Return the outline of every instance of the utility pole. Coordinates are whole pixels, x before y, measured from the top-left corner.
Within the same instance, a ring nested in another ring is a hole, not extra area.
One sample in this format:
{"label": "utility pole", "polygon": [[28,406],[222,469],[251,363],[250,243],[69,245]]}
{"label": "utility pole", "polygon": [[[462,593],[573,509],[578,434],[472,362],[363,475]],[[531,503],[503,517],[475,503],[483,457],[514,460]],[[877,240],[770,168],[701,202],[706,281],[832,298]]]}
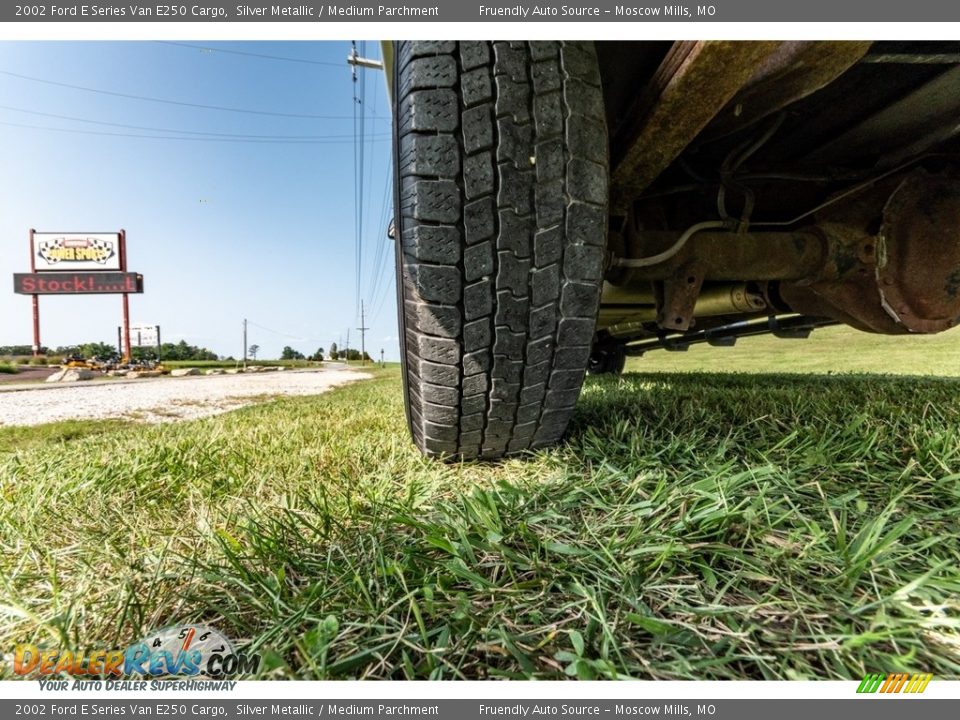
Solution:
{"label": "utility pole", "polygon": [[365,350],[365,333],[369,328],[365,326],[365,322],[364,303],[361,299],[361,325],[358,329],[361,333],[361,365],[365,365],[365,359],[366,355]]}
{"label": "utility pole", "polygon": [[345,359],[348,365],[349,363],[349,358],[350,328],[347,328],[346,338],[346,342]]}
{"label": "utility pole", "polygon": [[243,321],[243,366],[245,370],[247,366],[247,354],[248,350],[247,339],[247,320],[246,317]]}
{"label": "utility pole", "polygon": [[356,67],[384,70],[383,62],[371,59],[360,57],[357,51],[355,40],[352,44],[352,49],[350,54],[347,58],[347,63],[352,66],[352,77],[356,82]]}
{"label": "utility pole", "polygon": [[384,366],[384,349],[381,349],[380,354],[380,367],[383,368]]}

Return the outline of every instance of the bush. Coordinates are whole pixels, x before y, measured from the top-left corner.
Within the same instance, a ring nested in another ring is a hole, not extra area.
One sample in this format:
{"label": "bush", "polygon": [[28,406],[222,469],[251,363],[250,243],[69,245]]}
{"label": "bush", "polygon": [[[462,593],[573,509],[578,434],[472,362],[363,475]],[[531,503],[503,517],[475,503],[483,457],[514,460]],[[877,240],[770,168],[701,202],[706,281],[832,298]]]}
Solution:
{"label": "bush", "polygon": [[48,357],[41,356],[37,356],[39,357],[34,357],[29,360],[29,365],[40,366],[44,366],[48,365],[49,361]]}
{"label": "bush", "polygon": [[18,371],[14,365],[6,363],[0,363],[0,374],[16,374]]}

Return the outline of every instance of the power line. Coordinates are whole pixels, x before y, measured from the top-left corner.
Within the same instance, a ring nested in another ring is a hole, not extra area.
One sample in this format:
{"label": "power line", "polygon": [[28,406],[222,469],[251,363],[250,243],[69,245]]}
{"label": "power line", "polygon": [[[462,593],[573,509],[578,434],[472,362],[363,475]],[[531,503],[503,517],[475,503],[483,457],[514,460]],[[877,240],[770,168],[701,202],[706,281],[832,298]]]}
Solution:
{"label": "power line", "polygon": [[163,44],[177,47],[197,49],[218,53],[272,60],[342,68],[342,63],[288,57],[219,48],[188,43],[168,41],[154,41],[159,44]]}
{"label": "power line", "polygon": [[395,247],[392,243],[403,243],[398,230],[394,239],[387,238],[387,225],[394,212],[392,193],[388,192],[392,187],[393,171],[392,163],[387,166],[385,181],[384,194],[381,209],[381,218],[379,224],[379,232],[384,234],[380,236],[380,245],[381,253],[379,263],[379,269],[375,286],[373,322],[377,320],[384,303],[394,285],[390,281],[391,275],[389,271],[394,265],[394,261]]}
{"label": "power line", "polygon": [[[379,214],[379,218],[374,214],[376,210],[375,199],[374,166],[374,157],[376,156],[371,139],[371,146],[369,152],[370,160],[369,169],[370,181],[368,185],[367,206],[367,225],[372,236],[374,252],[368,275],[368,281],[366,299],[372,301],[375,295],[380,274],[380,264],[383,260],[384,250],[384,232],[385,228],[383,217],[388,196],[387,191],[391,174],[389,163],[384,176],[384,187]],[[371,111],[375,114],[380,93],[375,91]]]}
{"label": "power line", "polygon": [[[385,253],[381,264],[380,281],[378,288],[379,299],[374,307],[373,321],[377,320],[386,300],[395,289],[396,273],[395,263],[396,247],[391,243],[402,243],[402,237],[394,219],[395,236],[392,240],[388,238],[384,242]],[[385,217],[396,215],[392,201],[385,206],[386,212]],[[395,252],[387,252],[391,249]]]}
{"label": "power line", "polygon": [[[105,126],[154,132],[164,132],[244,139],[283,140],[317,140],[338,139],[349,140],[353,136],[349,134],[333,135],[267,135],[228,133],[142,126],[95,120],[73,116],[50,113],[4,105],[0,105],[0,109],[39,116]],[[382,138],[390,137],[389,133],[371,135],[371,137]]]}
{"label": "power line", "polygon": [[301,335],[295,335],[273,329],[245,319],[245,323],[249,323],[249,325],[259,329],[291,340],[295,342],[303,343],[307,342],[314,343],[320,343],[324,342],[322,338],[315,336],[305,337]]}
{"label": "power line", "polygon": [[[358,73],[356,64],[352,64],[353,112],[354,144],[354,191],[355,205],[354,209],[355,237],[355,315],[359,312],[362,276],[363,218],[364,143],[364,120],[366,112],[365,103],[365,74],[360,74],[360,99],[357,94]],[[353,58],[358,57],[357,43],[353,40],[351,54]],[[361,41],[361,53],[365,48],[365,42]],[[357,110],[360,105],[359,125]]]}
{"label": "power line", "polygon": [[[402,239],[398,234],[393,240],[387,239],[383,242],[384,251],[379,270],[377,288],[377,294],[372,303],[373,313],[371,317],[374,323],[378,318],[386,300],[390,295],[391,290],[395,288],[395,284],[391,281],[395,275],[389,271],[394,268],[394,253],[387,252],[388,249],[396,250],[392,243],[401,243]],[[386,214],[392,214],[393,209],[392,202],[385,206]]]}
{"label": "power line", "polygon": [[306,338],[301,336],[293,335],[270,328],[251,321],[247,321],[251,325],[259,329],[294,340],[303,342],[317,339],[315,338]]}
{"label": "power line", "polygon": [[97,88],[93,88],[19,74],[4,70],[0,70],[0,74],[23,80],[115,97],[179,106],[228,112],[250,114],[265,116],[308,119],[345,120],[350,119],[350,116],[322,115],[299,113],[285,113],[270,111],[212,105],[123,93]]}
{"label": "power line", "polygon": [[[167,136],[126,133],[116,133],[100,131],[50,127],[0,121],[0,125],[35,130],[98,136],[164,140],[193,141],[208,142],[266,144],[323,145],[349,144],[351,140],[262,140],[235,138]],[[386,138],[376,140],[376,142],[387,142]]]}
{"label": "power line", "polygon": [[[391,295],[391,290],[395,289],[395,283],[391,281],[391,273],[387,272],[388,268],[393,264],[388,261],[383,264],[383,271],[381,274],[382,278],[385,278],[382,283],[380,293],[380,298],[372,317],[374,322],[379,316],[387,299]],[[400,242],[399,237],[394,242]]]}
{"label": "power line", "polygon": [[376,307],[375,302],[380,286],[380,279],[383,275],[382,264],[390,257],[386,250],[389,245],[389,240],[386,236],[386,218],[390,201],[389,191],[392,167],[388,164],[385,172],[383,194],[379,219],[375,227],[376,253],[370,271],[370,281],[368,297],[371,301],[371,308]]}

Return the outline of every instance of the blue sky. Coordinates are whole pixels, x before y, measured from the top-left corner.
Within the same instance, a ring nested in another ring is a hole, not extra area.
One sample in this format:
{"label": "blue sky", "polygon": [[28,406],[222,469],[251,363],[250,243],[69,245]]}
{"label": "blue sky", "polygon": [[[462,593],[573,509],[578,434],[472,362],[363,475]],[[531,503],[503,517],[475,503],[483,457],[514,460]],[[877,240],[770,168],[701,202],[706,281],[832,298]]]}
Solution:
{"label": "blue sky", "polygon": [[[28,231],[127,231],[129,269],[144,274],[145,294],[131,296],[131,321],[161,325],[164,339],[205,346],[222,355],[242,354],[241,322],[250,319],[249,342],[260,345],[260,357],[276,357],[285,344],[307,353],[349,338],[359,348],[356,274],[353,84],[346,61],[350,42],[0,42],[0,277],[0,345],[32,343],[30,298],[12,293],[11,273],[29,271]],[[390,171],[389,112],[382,72],[362,69],[366,76],[356,93],[365,93],[363,226],[360,292],[368,308],[367,352],[398,358],[392,245],[384,233],[391,211],[387,185]],[[49,347],[94,340],[114,342],[122,311],[120,296],[42,297],[40,303],[42,342]],[[366,42],[366,56],[380,58],[378,44]],[[106,93],[163,99],[189,105],[154,102]],[[231,112],[196,105],[257,111]],[[245,135],[243,143],[223,135]]]}

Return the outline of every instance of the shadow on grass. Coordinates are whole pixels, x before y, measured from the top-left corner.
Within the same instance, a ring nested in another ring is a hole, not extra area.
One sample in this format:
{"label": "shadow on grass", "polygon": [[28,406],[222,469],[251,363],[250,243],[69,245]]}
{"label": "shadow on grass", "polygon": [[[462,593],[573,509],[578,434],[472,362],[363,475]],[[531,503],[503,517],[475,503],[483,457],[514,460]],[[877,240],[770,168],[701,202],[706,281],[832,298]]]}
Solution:
{"label": "shadow on grass", "polygon": [[[221,565],[207,568],[200,594],[232,628],[259,617],[256,641],[275,658],[274,672],[284,677],[445,678],[854,679],[876,668],[935,672],[940,678],[958,675],[960,529],[955,525],[960,496],[960,424],[955,401],[960,381],[878,377],[636,374],[588,381],[565,445],[497,463],[458,466],[477,481],[462,492],[441,492],[420,504],[401,499],[351,509],[336,518],[340,531],[316,530],[330,512],[324,505],[262,519],[235,541],[223,541]],[[458,468],[434,463],[403,471],[409,476]]]}
{"label": "shadow on grass", "polygon": [[735,463],[793,458],[801,447],[805,455],[844,466],[854,460],[887,468],[894,457],[897,465],[931,459],[938,469],[957,460],[958,447],[960,418],[960,379],[873,375],[841,375],[702,373],[632,373],[619,377],[588,378],[567,436],[567,446],[589,459],[599,451],[608,461],[612,456],[643,463],[643,456],[654,457],[659,464],[683,459],[672,452],[680,447],[685,453],[695,447],[698,458],[721,452]]}

